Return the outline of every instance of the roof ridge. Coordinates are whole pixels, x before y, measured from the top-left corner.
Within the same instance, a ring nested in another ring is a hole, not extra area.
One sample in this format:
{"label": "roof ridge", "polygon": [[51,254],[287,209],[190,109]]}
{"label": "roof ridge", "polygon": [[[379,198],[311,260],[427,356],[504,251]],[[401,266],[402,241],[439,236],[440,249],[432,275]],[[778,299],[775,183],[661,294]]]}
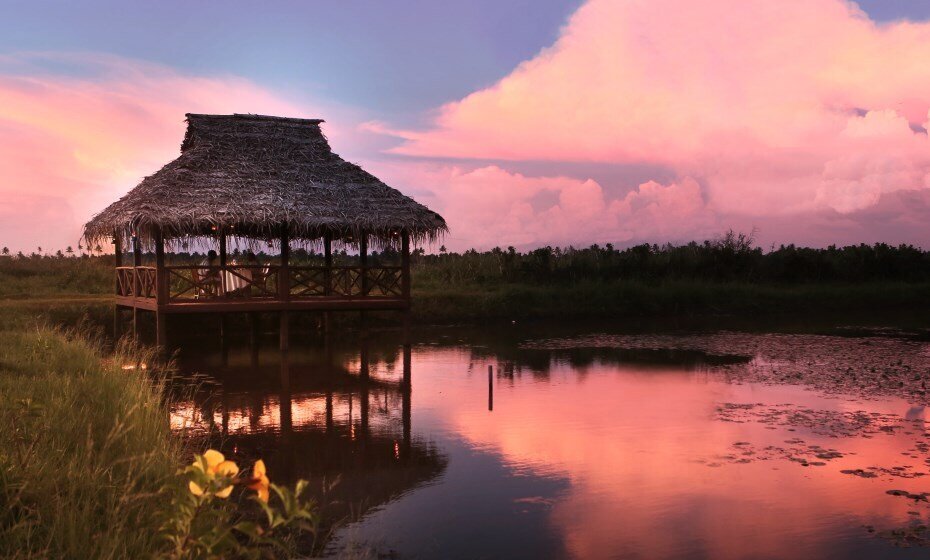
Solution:
{"label": "roof ridge", "polygon": [[233,119],[259,121],[281,122],[313,124],[319,124],[325,122],[323,119],[309,118],[285,117],[247,113],[218,114],[185,113],[186,119],[203,119],[218,120]]}

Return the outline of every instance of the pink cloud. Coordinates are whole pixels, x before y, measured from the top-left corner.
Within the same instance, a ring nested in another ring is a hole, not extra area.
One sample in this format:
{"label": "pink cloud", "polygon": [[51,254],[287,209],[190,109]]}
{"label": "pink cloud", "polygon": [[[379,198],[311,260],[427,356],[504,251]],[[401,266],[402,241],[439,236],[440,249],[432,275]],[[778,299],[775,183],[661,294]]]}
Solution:
{"label": "pink cloud", "polygon": [[[661,191],[648,184],[639,187],[634,197],[603,202],[607,209],[598,215],[596,195],[586,202],[594,213],[586,215],[570,204],[582,195],[580,183],[559,210],[562,216],[602,216],[602,235],[621,239],[634,231],[654,237],[701,232],[717,215],[719,224],[796,217],[801,221],[815,214],[859,216],[891,193],[930,189],[930,142],[926,133],[930,93],[930,24],[905,22],[882,25],[870,21],[854,4],[841,0],[791,2],[710,0],[698,3],[681,0],[590,0],[573,15],[556,43],[494,85],[441,108],[432,128],[424,131],[400,131],[372,122],[371,129],[405,138],[395,154],[444,158],[663,165],[683,179]],[[512,174],[491,186],[471,185],[487,192],[517,183],[517,200],[527,192],[526,179]],[[552,219],[555,231],[561,231],[558,214],[531,212],[523,205],[522,221]],[[632,229],[609,219],[621,209],[627,210]],[[668,225],[649,226],[644,216],[669,218]],[[651,197],[662,206],[635,205],[637,197]],[[687,209],[689,223],[670,219]],[[596,234],[599,226],[585,223],[582,229]],[[535,234],[515,232],[522,240]]]}
{"label": "pink cloud", "polygon": [[[143,178],[177,156],[184,131],[185,112],[261,112],[299,116],[306,114],[298,106],[244,79],[229,76],[209,78],[183,75],[164,67],[102,55],[41,54],[0,57],[0,244],[29,251],[38,245],[54,248],[77,244],[82,223],[137,184]],[[53,62],[86,72],[85,77],[47,73],[40,67],[42,62]]]}
{"label": "pink cloud", "polygon": [[705,235],[713,235],[721,227],[703,201],[699,185],[692,178],[665,185],[650,181],[640,185],[620,199],[609,200],[600,184],[592,179],[583,180],[569,177],[533,177],[511,172],[494,165],[468,170],[461,167],[406,162],[398,164],[372,164],[372,171],[445,216],[452,232],[444,242],[452,251],[472,248],[487,249],[497,246],[527,248],[543,245],[569,245],[583,239],[620,243],[658,236],[668,239],[682,239],[698,231]]}

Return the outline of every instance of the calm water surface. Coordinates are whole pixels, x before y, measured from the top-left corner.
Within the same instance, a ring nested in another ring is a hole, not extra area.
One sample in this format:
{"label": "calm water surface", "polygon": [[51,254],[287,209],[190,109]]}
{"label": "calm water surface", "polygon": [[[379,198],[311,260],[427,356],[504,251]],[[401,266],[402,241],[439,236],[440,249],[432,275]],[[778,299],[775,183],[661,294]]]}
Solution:
{"label": "calm water surface", "polygon": [[[402,349],[391,333],[377,336],[368,349],[371,382],[361,383],[358,345],[313,346],[291,350],[286,363],[270,348],[253,357],[247,348],[232,348],[227,361],[197,345],[181,350],[180,365],[185,374],[204,374],[213,384],[178,405],[172,416],[173,427],[210,435],[241,460],[264,456],[273,480],[311,479],[321,489],[324,481],[340,480],[322,496],[329,515],[352,520],[336,532],[329,549],[335,555],[345,547],[362,545],[393,558],[926,558],[930,548],[896,546],[920,541],[930,508],[920,492],[930,492],[928,441],[920,399],[827,391],[802,384],[772,383],[758,372],[816,373],[858,363],[865,369],[897,368],[912,377],[929,373],[930,350],[925,342],[886,336],[857,337],[747,334],[701,337],[547,336],[514,328],[498,332],[438,330],[422,336],[412,349],[412,390],[402,388]],[[907,492],[912,497],[888,494],[889,489]]]}

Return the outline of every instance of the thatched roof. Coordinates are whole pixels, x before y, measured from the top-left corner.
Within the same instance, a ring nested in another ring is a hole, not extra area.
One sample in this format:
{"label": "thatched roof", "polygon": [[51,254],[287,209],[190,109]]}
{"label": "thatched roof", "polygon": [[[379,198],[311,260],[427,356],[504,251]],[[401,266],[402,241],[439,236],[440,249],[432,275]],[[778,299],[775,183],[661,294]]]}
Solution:
{"label": "thatched roof", "polygon": [[406,229],[414,240],[434,239],[448,230],[444,218],[389,186],[357,166],[334,154],[321,130],[319,120],[236,114],[232,115],[187,114],[188,127],[179,156],[85,224],[84,237],[93,244],[118,235],[125,241],[135,232],[147,246],[159,227],[167,241],[213,234],[221,226],[235,235],[271,240],[280,237],[282,225],[286,223],[291,239],[314,240],[331,233],[336,240],[367,235],[378,245],[395,245],[399,232]]}

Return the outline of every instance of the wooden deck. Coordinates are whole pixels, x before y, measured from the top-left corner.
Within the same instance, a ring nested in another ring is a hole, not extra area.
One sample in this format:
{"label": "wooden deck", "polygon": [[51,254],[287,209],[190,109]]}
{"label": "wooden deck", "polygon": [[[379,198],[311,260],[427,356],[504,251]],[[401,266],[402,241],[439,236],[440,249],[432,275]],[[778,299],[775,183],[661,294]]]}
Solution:
{"label": "wooden deck", "polygon": [[183,302],[174,302],[158,305],[154,298],[137,298],[117,296],[115,301],[117,306],[171,314],[182,313],[207,313],[281,311],[392,310],[404,310],[409,308],[409,299],[399,298],[354,298],[320,297],[308,298],[285,301],[271,300],[206,300]]}
{"label": "wooden deck", "polygon": [[[291,311],[322,311],[326,313],[325,324],[329,324],[329,311],[397,310],[403,312],[405,333],[409,325],[410,293],[410,236],[406,230],[399,231],[401,266],[369,266],[367,235],[358,239],[358,264],[354,266],[335,266],[332,251],[332,237],[328,234],[323,237],[324,266],[296,265],[291,263],[289,235],[285,227],[281,235],[279,264],[263,264],[253,258],[250,262],[229,262],[226,249],[227,231],[216,232],[220,250],[217,261],[192,265],[167,265],[164,240],[160,228],[155,231],[155,266],[143,266],[139,238],[133,237],[133,266],[123,266],[119,235],[115,234],[116,248],[114,333],[120,333],[120,309],[129,308],[133,313],[133,334],[137,334],[137,320],[140,310],[154,312],[156,327],[156,346],[164,348],[167,337],[167,317],[171,315],[197,313],[248,313],[253,323],[259,311],[277,312],[280,320],[280,350],[287,351],[289,343],[289,315]],[[404,360],[409,361],[409,345]]]}

